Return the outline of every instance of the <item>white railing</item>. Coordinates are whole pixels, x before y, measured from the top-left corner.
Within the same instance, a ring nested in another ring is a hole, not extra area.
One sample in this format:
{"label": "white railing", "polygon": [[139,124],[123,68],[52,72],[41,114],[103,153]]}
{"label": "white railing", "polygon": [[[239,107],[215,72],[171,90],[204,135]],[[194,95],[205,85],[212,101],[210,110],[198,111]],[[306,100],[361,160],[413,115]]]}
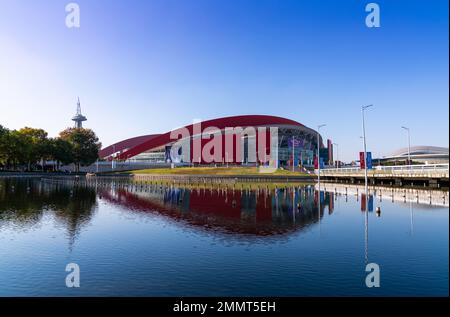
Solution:
{"label": "white railing", "polygon": [[[447,191],[424,189],[415,189],[397,188],[378,186],[370,186],[369,190],[379,201],[386,200],[401,202],[405,203],[410,202],[417,204],[425,204],[429,206],[436,206],[449,207],[449,192]],[[328,183],[324,183],[320,189],[320,190],[342,195],[357,196],[363,193],[365,189],[363,185]],[[319,190],[318,185],[315,185],[316,190]]]}
{"label": "white railing", "polygon": [[[449,164],[427,164],[423,165],[412,165],[390,166],[375,166],[369,171],[374,172],[387,173],[396,174],[394,173],[425,174],[430,172],[434,172],[447,173],[448,175],[449,169]],[[359,167],[328,168],[321,169],[321,174],[325,175],[328,174],[347,174],[362,173],[364,170]]]}

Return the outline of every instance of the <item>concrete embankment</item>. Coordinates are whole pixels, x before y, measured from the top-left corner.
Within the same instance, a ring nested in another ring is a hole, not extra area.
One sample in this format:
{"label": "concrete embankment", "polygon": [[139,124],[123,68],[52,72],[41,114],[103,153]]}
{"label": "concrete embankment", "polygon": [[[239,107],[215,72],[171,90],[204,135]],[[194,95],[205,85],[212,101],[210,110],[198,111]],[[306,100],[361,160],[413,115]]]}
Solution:
{"label": "concrete embankment", "polygon": [[3,177],[11,177],[32,178],[53,177],[61,177],[80,176],[84,176],[87,174],[85,173],[76,173],[56,172],[0,172],[0,178]]}
{"label": "concrete embankment", "polygon": [[265,175],[205,175],[159,174],[104,174],[66,173],[41,173],[37,172],[33,173],[6,172],[0,173],[0,177],[12,177],[35,178],[53,178],[82,177],[104,179],[117,179],[128,180],[138,182],[153,182],[157,181],[170,182],[185,184],[211,183],[218,184],[222,183],[226,184],[231,183],[296,183],[315,182],[315,178],[311,176]]}
{"label": "concrete embankment", "polygon": [[150,174],[135,174],[131,176],[135,181],[170,181],[178,183],[272,183],[270,182],[279,183],[287,182],[290,183],[297,183],[314,182],[316,178],[308,176],[296,176],[274,175],[172,175]]}

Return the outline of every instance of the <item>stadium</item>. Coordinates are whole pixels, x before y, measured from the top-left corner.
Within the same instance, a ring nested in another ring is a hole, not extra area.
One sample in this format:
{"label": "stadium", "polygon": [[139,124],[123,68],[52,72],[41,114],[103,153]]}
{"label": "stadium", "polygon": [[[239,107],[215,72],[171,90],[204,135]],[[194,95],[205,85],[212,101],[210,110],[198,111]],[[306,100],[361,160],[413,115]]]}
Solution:
{"label": "stadium", "polygon": [[406,148],[402,148],[395,151],[385,156],[378,160],[380,165],[388,165],[386,164],[396,165],[405,164],[409,157],[413,164],[448,164],[449,160],[449,149],[444,147],[430,146],[412,146],[410,149]]}
{"label": "stadium", "polygon": [[101,150],[99,154],[102,160],[114,160],[139,163],[168,163],[180,165],[195,164],[223,164],[246,165],[272,164],[277,166],[311,166],[315,164],[317,149],[319,143],[321,160],[326,164],[333,164],[333,154],[332,143],[329,139],[325,148],[323,141],[316,131],[296,121],[280,117],[263,115],[242,115],[209,120],[189,125],[161,134],[154,134],[135,137],[120,141]]}

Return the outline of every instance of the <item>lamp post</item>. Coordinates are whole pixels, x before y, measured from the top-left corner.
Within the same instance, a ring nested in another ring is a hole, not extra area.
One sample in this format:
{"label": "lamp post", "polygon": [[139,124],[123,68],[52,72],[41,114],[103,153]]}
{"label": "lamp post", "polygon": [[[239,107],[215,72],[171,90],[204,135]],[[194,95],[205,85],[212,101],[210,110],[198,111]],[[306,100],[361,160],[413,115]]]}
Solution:
{"label": "lamp post", "polygon": [[115,156],[114,158],[115,154],[115,145],[113,145],[113,151],[111,163],[111,169],[113,170],[115,169],[114,160]]}
{"label": "lamp post", "polygon": [[[318,126],[317,133],[317,156],[318,174],[318,180],[319,192],[320,190],[320,129],[325,126],[326,126],[326,124],[322,124]],[[319,194],[320,196],[320,191]]]}
{"label": "lamp post", "polygon": [[326,124],[322,124],[318,126],[317,133],[317,155],[318,175],[318,214],[319,232],[319,236],[321,233],[321,197],[320,178],[320,131],[321,128],[326,126]]}
{"label": "lamp post", "polygon": [[293,135],[292,140],[292,172],[295,172],[295,139]]}
{"label": "lamp post", "polygon": [[367,165],[367,149],[366,144],[365,123],[365,118],[364,113],[366,109],[373,106],[374,105],[369,105],[365,106],[362,106],[361,110],[362,112],[362,126],[363,134],[364,152],[364,156],[365,184],[365,204],[366,208],[365,215],[365,260],[367,264],[369,262],[368,257],[368,249],[369,227],[369,222],[367,206],[368,198],[368,186]]}
{"label": "lamp post", "polygon": [[364,153],[364,164],[365,184],[365,188],[366,198],[368,194],[368,184],[367,165],[367,150],[366,143],[365,124],[365,110],[373,106],[374,105],[368,105],[366,106],[362,106],[361,110],[362,114],[362,125],[363,133]]}
{"label": "lamp post", "polygon": [[402,126],[401,128],[407,131],[408,139],[408,165],[412,164],[411,163],[411,146],[410,129],[408,127]]}
{"label": "lamp post", "polygon": [[339,170],[340,165],[339,156],[339,145],[336,143],[334,143],[332,144],[336,146],[337,158],[337,167]]}

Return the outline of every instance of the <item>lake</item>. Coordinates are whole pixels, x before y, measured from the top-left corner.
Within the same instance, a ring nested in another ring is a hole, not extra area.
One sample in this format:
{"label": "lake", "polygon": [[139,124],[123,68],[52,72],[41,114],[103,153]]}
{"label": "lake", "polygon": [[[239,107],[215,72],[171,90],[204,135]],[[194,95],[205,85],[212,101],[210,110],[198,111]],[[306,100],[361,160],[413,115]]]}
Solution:
{"label": "lake", "polygon": [[[139,184],[111,179],[90,181],[70,179],[0,178],[0,296],[448,296],[449,250],[449,215],[448,192],[417,189],[372,188],[369,196],[364,196],[364,188],[340,184],[322,184],[320,190],[314,184],[274,186],[255,184],[252,188],[230,185],[218,187],[196,186],[183,187],[159,184]],[[73,262],[79,267],[80,287],[66,287],[66,266]],[[380,287],[366,287],[367,263],[376,263],[379,267]]]}

